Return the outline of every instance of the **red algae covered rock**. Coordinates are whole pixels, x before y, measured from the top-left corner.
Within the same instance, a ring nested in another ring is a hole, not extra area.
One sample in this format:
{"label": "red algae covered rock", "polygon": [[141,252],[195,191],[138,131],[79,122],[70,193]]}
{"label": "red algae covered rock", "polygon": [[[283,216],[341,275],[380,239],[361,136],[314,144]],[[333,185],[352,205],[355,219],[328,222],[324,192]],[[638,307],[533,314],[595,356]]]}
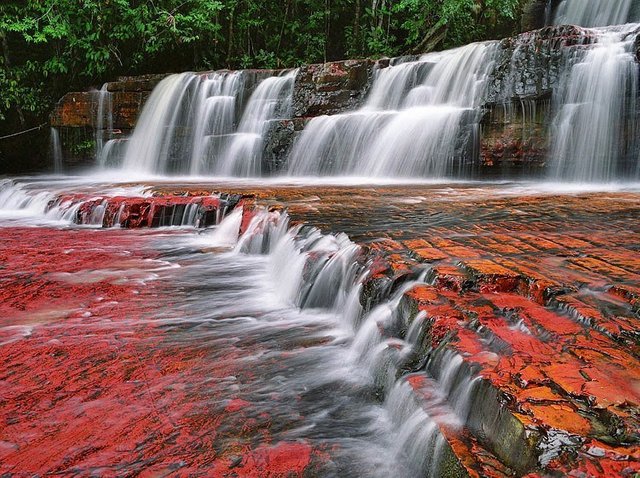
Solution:
{"label": "red algae covered rock", "polygon": [[205,227],[217,224],[225,214],[232,210],[241,201],[241,196],[227,195],[221,196],[203,192],[198,194],[159,194],[147,197],[109,196],[90,196],[86,194],[60,195],[48,205],[49,211],[58,209],[60,216],[69,217],[77,225],[95,225],[105,227],[137,228],[146,227],[183,226]]}
{"label": "red algae covered rock", "polygon": [[185,334],[176,339],[180,331],[170,331],[165,319],[174,319],[174,293],[168,281],[156,280],[167,265],[152,247],[157,238],[153,231],[26,228],[0,228],[0,362],[0,475],[15,477],[60,474],[115,476],[138,475],[289,477],[309,476],[328,456],[304,441],[277,442],[270,436],[274,419],[228,389],[211,386],[232,377],[249,382],[253,372],[244,365],[239,350],[231,346],[222,351],[203,336]]}
{"label": "red algae covered rock", "polygon": [[[632,221],[640,210],[637,196],[560,196],[465,199],[434,201],[404,206],[400,213],[392,205],[398,190],[367,191],[299,189],[260,192],[256,199],[244,197],[234,207],[243,206],[242,232],[255,216],[254,203],[275,197],[290,208],[294,223],[308,220],[326,228],[343,227],[362,243],[371,265],[364,297],[375,304],[379,292],[393,290],[427,270],[426,282],[407,291],[402,300],[408,328],[419,313],[424,320],[417,367],[406,380],[417,397],[427,403],[437,396],[434,378],[428,375],[425,361],[444,352],[455,354],[474,387],[471,415],[462,427],[441,419],[438,424],[461,474],[446,476],[635,477],[640,471],[640,369],[638,341],[638,300],[640,292],[637,256],[638,230]],[[6,365],[0,373],[0,474],[25,470],[29,474],[100,469],[107,476],[124,464],[143,476],[166,474],[263,477],[313,476],[330,453],[303,440],[273,440],[274,417],[266,411],[256,413],[254,400],[240,394],[213,395],[207,384],[232,376],[246,379],[256,372],[243,366],[240,351],[231,346],[221,355],[214,345],[189,338],[189,348],[168,341],[165,329],[151,321],[152,310],[172,310],[172,301],[160,282],[120,281],[123,269],[141,269],[156,256],[142,245],[154,231],[39,231],[2,229],[0,281],[0,315],[19,327],[2,330],[0,358]],[[89,223],[102,206],[107,224],[133,228],[173,224],[178,208],[191,206],[217,212],[223,206],[217,197],[169,193],[149,198],[79,198],[78,218]],[[304,194],[320,198],[310,207]],[[98,468],[106,459],[113,467]],[[246,438],[260,435],[259,443]],[[96,435],[96,423],[104,424]]]}

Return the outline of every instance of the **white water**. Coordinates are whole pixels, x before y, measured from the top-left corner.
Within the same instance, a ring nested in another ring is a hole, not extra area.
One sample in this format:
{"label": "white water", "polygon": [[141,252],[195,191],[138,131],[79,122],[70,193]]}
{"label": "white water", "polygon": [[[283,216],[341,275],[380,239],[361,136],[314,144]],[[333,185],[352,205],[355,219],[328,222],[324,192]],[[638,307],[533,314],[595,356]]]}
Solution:
{"label": "white water", "polygon": [[113,130],[113,111],[111,94],[108,90],[108,85],[106,82],[101,89],[96,92],[98,99],[98,104],[95,128],[95,136],[96,146],[95,155],[98,166],[104,167],[108,161],[111,148],[105,149],[105,135]]}
{"label": "white water", "polygon": [[[272,288],[269,295],[256,297],[240,306],[238,296],[218,305],[217,315],[238,314],[238,307],[249,315],[257,313],[253,308],[287,307],[279,313],[287,318],[293,310],[298,309],[296,328],[314,329],[320,314],[334,338],[325,345],[316,348],[318,353],[330,352],[330,358],[321,364],[321,372],[313,374],[303,373],[286,387],[316,389],[335,383],[338,390],[353,392],[372,388],[378,390],[384,400],[378,403],[361,399],[349,418],[365,423],[347,432],[337,423],[328,435],[337,436],[346,433],[353,437],[341,447],[350,458],[352,474],[356,469],[363,476],[388,476],[391,470],[399,477],[439,477],[446,443],[439,430],[443,424],[452,429],[460,429],[467,420],[476,380],[463,369],[461,358],[451,352],[437,353],[428,368],[433,375],[424,375],[430,385],[433,398],[426,401],[414,392],[399,372],[412,359],[423,341],[425,315],[421,314],[411,320],[400,307],[404,293],[424,278],[407,283],[389,298],[365,313],[361,305],[362,285],[368,274],[361,249],[344,235],[325,235],[313,228],[290,227],[287,214],[262,210],[256,212],[244,234],[239,235],[242,211],[234,211],[213,232],[199,236],[194,242],[199,246],[228,247],[234,263],[241,264],[249,257],[261,256],[267,259],[263,270],[269,278],[257,281]],[[328,397],[317,397],[316,410],[309,418],[315,425],[297,430],[305,437],[314,436],[314,429],[331,420],[325,403]],[[346,405],[345,396],[337,395],[330,399]],[[362,432],[370,434],[365,447],[360,442]],[[401,330],[406,330],[404,337],[397,334]]]}
{"label": "white water", "polygon": [[[636,24],[617,30],[598,31],[598,42],[591,48],[571,67],[556,96],[556,116],[551,126],[552,146],[550,156],[549,175],[555,180],[577,182],[608,182],[620,177],[634,177],[636,166],[624,167],[623,160],[634,152],[633,139],[635,135],[636,97],[638,85],[638,70],[633,51],[634,35],[627,34],[638,29]],[[632,157],[630,161],[637,162],[637,158]]]}
{"label": "white water", "polygon": [[[142,197],[150,195],[143,187],[93,185],[83,180],[66,180],[54,182],[43,182],[39,180],[27,181],[18,181],[10,179],[0,179],[0,218],[2,226],[19,224],[68,226],[76,224],[78,210],[88,202],[92,203],[106,197]],[[93,211],[86,226],[102,227],[105,210],[106,198]],[[188,212],[189,208],[185,208],[185,220],[188,219]]]}
{"label": "white water", "polygon": [[558,25],[570,24],[588,27],[593,27],[623,24],[640,20],[638,9],[637,1],[631,0],[562,0],[554,12],[553,24]]}
{"label": "white water", "polygon": [[124,169],[136,172],[154,173],[159,174],[167,172],[167,165],[176,133],[177,124],[182,108],[184,108],[183,101],[191,86],[200,79],[191,73],[176,74],[163,79],[154,90],[141,112],[137,125],[126,149],[123,165]]}
{"label": "white water", "polygon": [[198,174],[208,170],[210,166],[208,159],[212,157],[216,157],[221,153],[220,146],[225,136],[233,132],[240,91],[242,87],[241,75],[236,73],[215,73],[201,80],[196,94],[194,106],[189,113],[193,118],[194,127],[193,132],[193,149],[190,164],[190,174]]}
{"label": "white water", "polygon": [[267,78],[260,83],[249,100],[236,133],[231,138],[221,160],[213,167],[213,173],[226,176],[252,177],[261,175],[262,171],[261,161],[264,144],[264,137],[270,121],[279,118],[287,118],[290,114],[290,105],[293,85],[297,71],[293,70],[282,76]]}
{"label": "white water", "polygon": [[493,55],[496,49],[496,43],[480,43],[445,52],[425,55],[416,61],[389,66],[378,71],[365,106],[356,112],[312,119],[292,149],[288,174],[296,176],[323,175],[363,175],[375,177],[442,177],[451,173],[456,158],[464,155],[460,138],[471,138],[470,130],[477,127],[479,118],[475,109],[482,98],[488,73],[492,70]]}
{"label": "white water", "polygon": [[[478,164],[480,123],[488,101],[505,102],[505,117],[517,98],[531,93],[531,78],[523,78],[521,70],[527,67],[530,45],[526,39],[509,51],[512,63],[505,62],[503,45],[497,42],[478,43],[447,51],[425,55],[412,61],[392,60],[390,66],[376,69],[366,102],[361,108],[342,114],[312,118],[296,138],[280,173],[285,180],[313,181],[319,177],[334,177],[350,182],[352,178],[365,178],[369,181],[434,180],[469,178]],[[262,73],[225,71],[206,74],[185,73],[167,77],[157,86],[144,107],[131,139],[103,140],[112,123],[110,95],[105,86],[98,92],[97,151],[102,168],[117,166],[116,171],[129,178],[176,176],[232,178],[260,177],[266,173],[263,155],[265,140],[278,120],[290,117],[296,70],[265,78]],[[633,24],[585,31],[585,41],[561,47],[557,88],[551,74],[542,89],[553,88],[549,117],[554,119],[549,129],[550,143],[546,165],[548,179],[558,182],[605,183],[617,180],[635,180],[638,176],[636,105],[638,72],[633,45],[638,25]],[[534,140],[546,118],[537,118],[536,100],[522,99],[522,145]],[[586,2],[588,18],[640,10],[640,5],[622,6],[627,2]],[[576,0],[561,3],[561,9],[575,8]]]}
{"label": "white water", "polygon": [[63,155],[59,132],[57,128],[50,128],[50,154],[53,161],[54,168],[54,172],[58,174],[62,173],[64,168],[63,161]]}
{"label": "white water", "polygon": [[187,173],[193,175],[206,174],[249,177],[261,175],[261,162],[265,131],[272,120],[288,117],[295,70],[279,75],[260,80],[245,106],[243,97],[245,90],[253,87],[242,72],[220,72],[205,74],[185,73],[166,77],[155,89],[143,109],[133,134],[126,147],[122,169],[137,174],[166,174]]}

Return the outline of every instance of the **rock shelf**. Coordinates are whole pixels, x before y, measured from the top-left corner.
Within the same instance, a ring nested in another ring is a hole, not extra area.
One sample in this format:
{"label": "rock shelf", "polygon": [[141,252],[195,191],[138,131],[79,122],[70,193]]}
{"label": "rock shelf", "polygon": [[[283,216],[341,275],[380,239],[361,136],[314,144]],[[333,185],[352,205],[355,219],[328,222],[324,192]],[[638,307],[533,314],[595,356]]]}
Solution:
{"label": "rock shelf", "polygon": [[[170,229],[159,234],[146,227],[174,225],[175,208],[191,204],[213,211],[244,207],[246,225],[254,204],[286,209],[295,222],[317,225],[327,232],[344,232],[364,247],[371,269],[364,298],[370,305],[427,269],[427,281],[405,293],[402,308],[409,321],[422,315],[426,325],[414,368],[403,371],[416,399],[424,402],[427,411],[435,393],[443,360],[461,360],[457,380],[468,380],[472,406],[463,428],[437,423],[451,450],[450,476],[491,477],[520,476],[633,477],[640,473],[640,335],[640,263],[638,259],[640,195],[630,192],[560,194],[523,189],[511,192],[499,186],[300,186],[176,185],[151,187],[151,198],[124,198],[60,196],[59,203],[81,201],[76,223],[90,223],[96,207],[107,204],[103,226],[137,227],[136,231],[71,229],[2,228],[2,316],[19,326],[2,329],[0,352],[3,362],[0,398],[0,473],[22,468],[30,474],[66,469],[89,470],[104,455],[123,463],[151,463],[146,472],[171,472],[179,461],[185,474],[215,470],[214,476],[265,476],[260,470],[271,469],[269,476],[308,476],[333,453],[302,442],[271,443],[268,438],[273,423],[267,415],[256,421],[243,416],[246,402],[239,398],[217,411],[207,411],[208,391],[203,387],[181,390],[169,386],[176,373],[193,379],[251,373],[233,360],[233,351],[217,366],[202,365],[208,347],[184,347],[162,342],[166,330],[145,318],[171,307],[171,285],[160,279],[148,281],[142,277],[163,261],[152,248],[136,246],[173,237]],[[214,438],[243,425],[267,437],[259,447],[239,442],[222,448]],[[111,403],[113,422],[104,425],[101,439],[94,442],[95,399]],[[87,272],[123,268],[131,273],[120,283],[105,273]],[[126,220],[107,220],[123,203],[129,212]],[[92,316],[110,309],[108,323],[93,321]],[[76,448],[77,436],[88,438],[85,448]]]}

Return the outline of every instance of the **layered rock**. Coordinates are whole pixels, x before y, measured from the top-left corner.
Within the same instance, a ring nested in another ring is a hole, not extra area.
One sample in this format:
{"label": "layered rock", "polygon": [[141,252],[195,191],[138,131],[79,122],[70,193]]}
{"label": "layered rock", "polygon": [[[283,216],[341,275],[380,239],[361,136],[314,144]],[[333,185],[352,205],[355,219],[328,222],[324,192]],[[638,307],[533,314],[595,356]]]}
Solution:
{"label": "layered rock", "polygon": [[[365,287],[365,304],[379,303],[426,267],[431,271],[425,282],[405,293],[402,313],[407,321],[406,331],[419,316],[424,320],[422,341],[405,379],[430,416],[436,420],[453,456],[447,455],[447,476],[494,477],[519,476],[633,476],[640,471],[640,443],[638,415],[640,404],[640,351],[637,330],[640,299],[638,262],[634,255],[639,231],[631,225],[639,210],[636,193],[557,196],[542,195],[497,197],[493,190],[457,189],[455,199],[444,190],[408,186],[364,189],[337,187],[280,188],[256,190],[258,202],[284,204],[294,220],[313,223],[329,230],[344,231],[367,247],[371,273]],[[443,407],[454,408],[465,399],[470,405],[464,427],[454,427],[446,420],[437,421]],[[451,390],[442,406],[442,387],[448,383]],[[451,363],[458,364],[453,373],[442,374]]]}
{"label": "layered rock", "polygon": [[361,105],[371,83],[371,78],[376,62],[369,60],[348,60],[346,61],[304,66],[300,69],[295,82],[293,98],[293,118],[305,118],[342,113],[346,111],[355,109]]}
{"label": "layered rock", "polygon": [[66,217],[76,225],[92,225],[107,228],[117,227],[126,228],[181,226],[192,226],[198,228],[203,228],[218,224],[226,212],[232,210],[243,198],[238,195],[221,195],[203,191],[175,192],[160,192],[148,197],[114,196],[99,196],[77,193],[58,196],[48,204],[46,213],[56,211],[57,215]]}
{"label": "layered rock", "polygon": [[[380,335],[401,339],[418,329],[410,357],[398,373],[400,398],[421,406],[435,424],[442,440],[438,477],[635,477],[640,471],[640,383],[638,319],[640,300],[637,217],[640,211],[637,192],[557,195],[515,192],[491,186],[443,186],[335,187],[278,187],[255,190],[252,185],[217,186],[230,194],[212,194],[211,187],[165,185],[149,188],[150,197],[59,195],[54,204],[68,204],[77,224],[97,224],[92,218],[122,209],[121,220],[101,223],[126,227],[175,225],[176,208],[189,203],[227,213],[240,200],[243,206],[241,233],[254,215],[254,204],[275,214],[285,206],[294,222],[318,225],[327,231],[346,232],[360,244],[368,270],[361,300],[364,309],[383,302],[428,270],[423,282],[404,291],[398,308],[399,322],[378,321]],[[181,342],[156,342],[151,326],[177,333],[174,296],[197,290],[176,291],[167,280],[149,281],[144,271],[166,264],[165,258],[140,247],[145,235],[127,233],[118,228],[100,232],[89,230],[26,228],[3,228],[5,262],[2,312],[26,328],[12,326],[2,350],[8,364],[5,374],[11,397],[29,397],[8,400],[3,410],[11,440],[2,450],[2,465],[42,473],[101,457],[96,463],[116,463],[118,459],[140,464],[139,456],[152,456],[163,463],[179,459],[181,469],[195,472],[263,470],[277,462],[281,475],[302,468],[314,477],[313,460],[328,461],[337,450],[308,448],[306,441],[270,443],[271,432],[282,426],[282,415],[250,414],[251,402],[238,398],[217,401],[219,408],[212,409],[211,378],[221,381],[231,373],[249,383],[257,374],[235,346],[222,347],[207,334],[197,334],[187,322]],[[148,390],[155,392],[161,410],[189,418],[182,427],[166,424],[149,411]],[[266,439],[239,449],[233,438],[236,429]],[[118,432],[96,434],[91,422],[106,415]],[[79,439],[101,444],[69,455],[69,447],[59,444]],[[126,334],[114,326],[122,319],[137,326]],[[175,387],[176,377],[190,377],[194,387]],[[77,414],[79,393],[85,403],[99,402]],[[214,433],[233,440],[195,441]],[[60,338],[72,331],[74,340],[63,348]],[[121,409],[123,393],[137,406]],[[130,341],[145,338],[140,347],[130,348]],[[201,352],[216,349],[218,361]],[[69,382],[69,366],[80,372]],[[41,423],[64,423],[59,427],[41,427]],[[284,398],[270,395],[270,405]],[[123,447],[126,438],[136,446]],[[167,241],[164,231],[157,241]]]}

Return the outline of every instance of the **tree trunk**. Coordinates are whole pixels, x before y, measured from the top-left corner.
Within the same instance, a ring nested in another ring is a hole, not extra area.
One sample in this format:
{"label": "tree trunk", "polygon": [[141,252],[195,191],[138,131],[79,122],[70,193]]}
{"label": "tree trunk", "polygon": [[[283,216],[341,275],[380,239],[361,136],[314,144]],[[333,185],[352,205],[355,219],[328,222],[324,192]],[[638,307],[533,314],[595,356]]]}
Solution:
{"label": "tree trunk", "polygon": [[284,16],[282,24],[280,31],[279,37],[276,50],[276,57],[279,65],[280,63],[279,56],[285,28],[289,16],[291,5],[291,0],[287,0],[285,10]]}
{"label": "tree trunk", "polygon": [[233,51],[234,32],[235,10],[235,5],[230,12],[229,18],[228,37],[228,45],[226,62],[227,64],[227,68],[231,69],[231,59]]}
{"label": "tree trunk", "polygon": [[330,33],[330,21],[331,7],[330,0],[325,0],[325,23],[324,46],[324,62],[327,63],[328,51],[328,44]]}
{"label": "tree trunk", "polygon": [[432,51],[445,39],[447,34],[448,28],[446,24],[436,24],[433,28],[429,30],[425,36],[418,45],[411,50],[411,53],[415,54],[419,54],[428,53]]}
{"label": "tree trunk", "polygon": [[361,27],[360,22],[361,24],[361,0],[355,0],[356,3],[355,8],[355,14],[353,34],[355,45],[355,50],[359,55],[362,51],[361,44],[360,31]]}

